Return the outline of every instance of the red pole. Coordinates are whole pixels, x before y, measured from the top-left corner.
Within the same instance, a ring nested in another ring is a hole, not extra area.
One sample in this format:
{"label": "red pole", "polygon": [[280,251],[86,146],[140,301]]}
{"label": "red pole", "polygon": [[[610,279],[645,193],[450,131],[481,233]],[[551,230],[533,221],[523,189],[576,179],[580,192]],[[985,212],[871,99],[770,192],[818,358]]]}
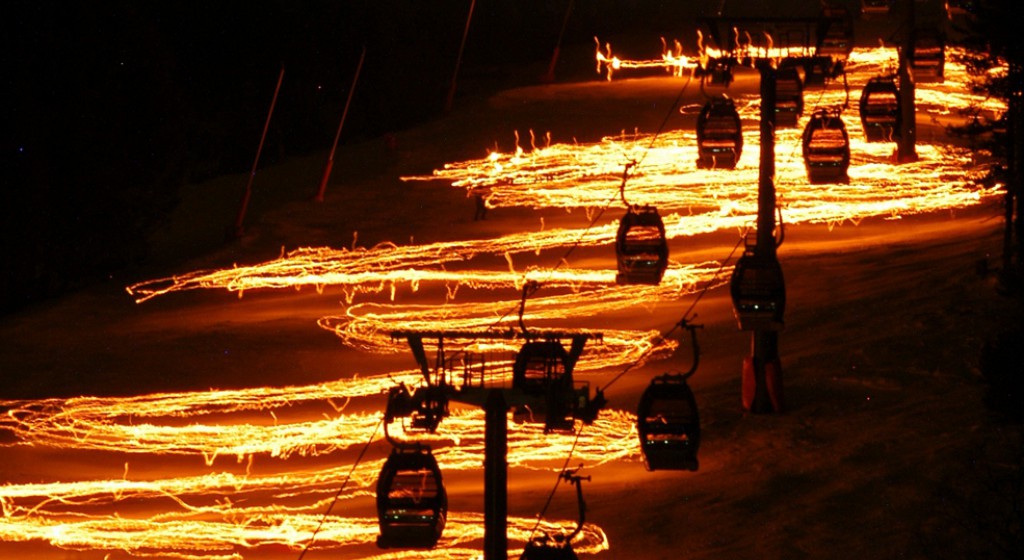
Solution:
{"label": "red pole", "polygon": [[573,7],[573,0],[569,0],[568,5],[563,20],[558,39],[555,46],[550,64],[547,72],[541,79],[546,83],[552,83],[555,79],[555,68],[560,52],[560,45],[562,44],[565,32]]}
{"label": "red pole", "polygon": [[457,76],[460,68],[464,49],[475,5],[475,0],[471,0],[471,4],[467,18],[463,35],[458,53],[456,64],[448,94],[445,107],[446,112],[451,111],[453,106],[456,87]]}
{"label": "red pole", "polygon": [[323,201],[330,174],[333,167],[334,156],[343,126],[346,119],[349,108],[361,70],[365,58],[366,50],[364,46],[356,69],[352,84],[345,103],[343,111],[324,172],[316,195],[314,200],[318,202]]}
{"label": "red pole", "polygon": [[252,184],[256,171],[261,152],[264,144],[270,121],[276,102],[284,74],[284,66],[282,66],[264,127],[249,178],[246,187],[237,219],[235,225],[234,233],[235,237],[241,237],[243,233],[243,223],[249,201],[251,197]]}

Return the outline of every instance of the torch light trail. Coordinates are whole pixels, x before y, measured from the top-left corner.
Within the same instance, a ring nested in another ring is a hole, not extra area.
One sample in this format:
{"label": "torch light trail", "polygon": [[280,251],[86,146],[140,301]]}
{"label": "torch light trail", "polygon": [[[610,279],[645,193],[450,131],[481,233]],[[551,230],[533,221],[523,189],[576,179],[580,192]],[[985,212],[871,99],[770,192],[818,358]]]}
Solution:
{"label": "torch light trail", "polygon": [[[123,553],[129,556],[213,560],[240,558],[249,551],[276,547],[296,552],[304,547],[347,471],[354,474],[314,546],[381,560],[403,557],[403,552],[378,553],[372,544],[377,532],[371,489],[387,444],[373,443],[371,457],[352,470],[353,451],[368,442],[378,423],[386,390],[398,383],[420,384],[421,373],[409,369],[307,386],[146,395],[122,398],[89,397],[0,402],[4,453],[58,453],[63,457],[105,457],[105,474],[70,480],[43,472],[0,486],[0,543],[44,542],[59,549]],[[677,256],[660,286],[614,288],[614,270],[573,268],[563,257],[567,248],[611,246],[617,227],[613,218],[584,229],[548,228],[494,238],[411,246],[383,245],[366,249],[300,248],[267,263],[183,274],[132,285],[127,290],[140,303],[168,293],[194,289],[223,289],[240,293],[259,289],[339,286],[347,293],[344,312],[321,318],[319,324],[352,348],[377,353],[397,350],[387,333],[397,330],[511,329],[517,300],[454,303],[458,290],[518,291],[527,280],[544,284],[544,297],[531,297],[523,318],[530,326],[556,324],[571,315],[574,322],[616,309],[678,304],[681,298],[722,284],[721,262],[687,263]],[[451,163],[429,176],[403,178],[410,181],[441,180],[461,189],[486,189],[488,206],[580,209],[590,218],[616,200],[624,163],[643,159],[627,182],[631,203],[658,205],[672,240],[723,230],[744,231],[756,216],[757,163],[746,154],[732,172],[696,169],[695,132],[679,129],[658,134],[625,133],[590,144],[531,143],[530,150],[495,151],[482,159]],[[966,149],[919,144],[920,162],[901,166],[898,181],[890,163],[892,145],[861,143],[860,122],[846,115],[853,155],[847,185],[806,185],[797,130],[778,131],[777,187],[787,223],[853,224],[868,216],[893,217],[975,205],[997,194],[969,184],[977,165]],[[397,434],[428,441],[447,476],[475,477],[483,452],[481,411],[455,409],[434,435]],[[583,375],[670,354],[676,342],[660,340],[657,331],[604,330],[603,344],[590,346],[576,368]],[[633,415],[610,409],[582,433],[572,456],[592,467],[611,461],[638,461]],[[570,435],[542,435],[538,425],[510,425],[509,463],[513,468],[556,472],[574,443]],[[962,66],[950,60],[945,83],[918,86],[918,108],[937,118],[948,118],[963,110],[1004,111],[997,102],[971,96]],[[427,559],[477,558],[483,533],[480,514],[452,511],[438,549],[416,553]],[[846,66],[852,91],[896,61],[894,49],[855,50]],[[680,77],[696,62],[666,44],[661,62],[612,61],[610,46],[598,50],[598,65],[619,71],[660,65]],[[399,286],[416,291],[424,282],[446,287],[444,301],[433,307],[395,303]],[[589,523],[573,545],[577,552],[595,553],[610,547],[601,528]],[[808,92],[808,106],[844,105],[847,93],[833,84],[823,92]],[[531,534],[536,520],[510,517],[509,537],[522,544]],[[466,348],[501,356],[491,363],[507,371],[514,348],[499,346]],[[736,97],[746,120],[755,119],[757,99]],[[758,136],[751,125],[744,153],[756,155]],[[391,302],[353,302],[359,296],[387,295]],[[541,526],[553,532],[570,521]]]}
{"label": "torch light trail", "polygon": [[[277,544],[299,549],[312,532],[317,512],[322,511],[349,467],[319,467],[268,474],[254,473],[253,461],[284,460],[294,456],[340,455],[345,450],[365,443],[374,431],[380,414],[340,414],[331,427],[318,420],[295,419],[283,433],[273,429],[295,404],[320,401],[321,408],[335,409],[331,401],[367,394],[366,388],[352,382],[289,388],[285,394],[254,406],[268,390],[261,388],[213,393],[217,406],[205,407],[189,400],[189,394],[148,395],[142,408],[136,398],[48,400],[44,403],[4,402],[9,412],[2,428],[14,433],[18,445],[63,449],[70,453],[89,450],[155,456],[174,454],[197,457],[210,468],[217,456],[237,455],[237,464],[245,463],[244,472],[209,472],[172,478],[134,479],[126,463],[121,479],[7,484],[0,492],[0,539],[9,543],[37,538],[68,549],[124,550],[135,556],[195,558],[241,558],[227,551]],[[436,434],[425,438],[436,449],[435,454],[446,473],[475,472],[483,452],[482,411],[456,410]],[[635,417],[614,411],[601,417],[581,438],[575,455],[593,465],[637,457],[632,430]],[[510,425],[509,465],[517,468],[553,470],[572,444],[571,435],[542,435],[535,425]],[[324,549],[370,543],[376,535],[376,519],[346,516],[334,518],[317,544]],[[373,495],[372,486],[383,459],[361,462],[342,498],[356,509]],[[181,420],[254,410],[280,414],[267,424],[215,423],[207,425],[188,424],[184,431]],[[453,515],[443,541],[454,546],[481,538],[474,516]],[[600,529],[590,525],[580,544],[596,551],[607,545]],[[130,503],[132,512],[141,509],[146,515],[101,516],[90,511]],[[463,558],[471,556],[446,549],[424,558]],[[514,519],[515,532],[529,531],[531,520]],[[365,383],[377,388],[379,379],[366,379]],[[397,558],[401,555],[383,555],[379,558]],[[146,429],[136,431],[143,419]]]}
{"label": "torch light trail", "polygon": [[[480,159],[448,164],[431,175],[402,177],[407,181],[442,180],[459,189],[488,189],[487,203],[491,208],[516,206],[587,211],[588,215],[616,200],[624,163],[643,159],[644,165],[628,179],[628,190],[631,203],[656,205],[663,214],[669,239],[728,229],[740,230],[752,224],[756,211],[757,158],[758,133],[749,125],[743,142],[748,146],[735,171],[705,170],[696,168],[696,133],[690,129],[662,132],[653,143],[650,134],[623,134],[590,144],[547,144],[527,152],[518,145],[508,154],[495,151]],[[407,283],[414,291],[424,282],[442,283],[448,286],[491,289],[512,286],[543,276],[544,284],[577,287],[609,284],[615,272],[571,269],[497,272],[467,270],[466,264],[478,256],[538,253],[579,245],[592,247],[612,244],[616,229],[614,222],[585,229],[545,229],[493,238],[409,246],[386,244],[367,249],[300,248],[267,263],[209,271],[200,271],[138,283],[127,288],[138,302],[175,291],[205,288],[239,292],[262,288],[342,286],[347,292],[349,304],[357,293],[393,293],[397,284]],[[850,184],[808,185],[800,151],[800,128],[779,130],[776,186],[788,223],[855,223],[870,216],[900,216],[975,205],[997,193],[977,188],[970,180],[981,175],[971,151],[953,146],[920,143],[918,163],[900,165],[899,181],[891,171],[892,145],[864,142],[859,118],[843,117],[851,138]],[[953,59],[948,63],[945,83],[918,85],[919,96],[926,98],[934,90],[937,102],[918,102],[919,109],[950,114],[976,109],[999,111],[998,102],[969,94],[966,70]],[[847,65],[851,90],[858,91],[871,76],[882,72],[895,58],[895,50],[881,48],[867,51],[854,50]],[[847,92],[835,84],[820,92],[808,92],[809,106],[843,106]],[[739,101],[748,120],[757,114],[757,100]]]}

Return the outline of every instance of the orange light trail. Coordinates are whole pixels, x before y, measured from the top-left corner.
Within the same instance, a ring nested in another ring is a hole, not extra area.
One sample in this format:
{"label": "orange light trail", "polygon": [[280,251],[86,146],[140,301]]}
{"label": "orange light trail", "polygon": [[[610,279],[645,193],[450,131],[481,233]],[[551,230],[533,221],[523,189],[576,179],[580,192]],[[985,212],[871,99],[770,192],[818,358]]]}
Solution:
{"label": "orange light trail", "polygon": [[[157,394],[118,398],[89,397],[0,402],[0,449],[8,453],[58,453],[63,457],[100,456],[119,466],[79,480],[47,480],[46,474],[0,486],[0,543],[42,542],[66,550],[123,552],[131,556],[207,560],[238,559],[260,548],[302,550],[350,469],[353,476],[317,538],[315,549],[373,550],[359,557],[386,560],[408,557],[404,551],[380,552],[372,545],[378,530],[373,511],[373,485],[388,444],[372,444],[370,457],[353,470],[354,455],[377,430],[386,390],[400,382],[414,387],[423,381],[419,371],[406,370],[351,378],[307,386]],[[139,283],[126,288],[138,303],[180,290],[221,289],[239,293],[261,289],[341,287],[345,294],[344,311],[318,320],[347,346],[372,354],[405,350],[387,334],[395,330],[505,330],[518,328],[519,299],[513,296],[528,281],[539,281],[546,289],[529,299],[523,318],[528,327],[565,327],[618,310],[631,313],[661,305],[681,305],[684,297],[725,284],[720,261],[690,263],[676,254],[660,286],[614,286],[615,270],[576,267],[561,256],[570,248],[611,246],[617,230],[617,214],[588,228],[546,228],[493,238],[403,246],[388,243],[366,249],[299,248],[267,263],[188,273]],[[430,176],[404,177],[407,181],[444,180],[457,189],[486,189],[488,206],[581,209],[589,219],[616,202],[624,163],[642,161],[626,183],[630,203],[657,205],[673,240],[724,230],[742,233],[756,219],[757,99],[736,96],[746,126],[744,154],[735,171],[697,170],[696,133],[690,130],[615,135],[591,144],[537,143],[532,134],[529,151],[516,144],[509,153],[494,152],[482,159],[450,163]],[[799,128],[777,131],[777,185],[785,223],[855,224],[869,216],[893,217],[973,206],[998,194],[970,184],[978,164],[965,149],[924,142],[918,144],[919,163],[891,166],[892,144],[865,144],[859,118],[843,117],[852,140],[849,185],[808,185],[799,151]],[[391,426],[397,438],[428,441],[447,477],[475,478],[483,455],[483,412],[455,408],[434,435],[412,434]],[[582,375],[668,357],[678,344],[655,331],[603,330],[603,342],[589,344],[576,369]],[[639,462],[634,415],[611,408],[583,431],[572,456],[589,467],[616,461]],[[529,472],[557,473],[574,442],[574,435],[543,434],[540,425],[509,423],[509,466]],[[1003,107],[971,95],[961,66],[949,60],[944,84],[918,85],[918,110],[946,120],[968,106],[999,113]],[[452,511],[438,548],[416,554],[427,559],[479,558],[483,516],[474,512]],[[895,60],[894,49],[855,50],[847,64],[852,92]],[[662,60],[643,64],[617,60],[615,71],[663,64],[668,72],[681,77],[694,61],[664,43]],[[401,290],[417,291],[424,285],[444,287],[443,302],[431,306],[395,303]],[[587,523],[573,548],[588,555],[610,548],[601,527]],[[500,356],[490,364],[506,376],[515,347],[500,342],[464,348]],[[808,107],[843,105],[846,93],[835,85],[805,94]],[[524,544],[536,520],[510,516],[509,538]],[[501,300],[454,302],[458,291],[504,290]],[[599,50],[599,67],[612,61],[610,46]],[[548,531],[573,525],[570,520],[541,524]],[[168,476],[163,460],[185,465]]]}
{"label": "orange light trail", "polygon": [[[172,558],[184,560],[242,560],[247,552],[262,548],[283,549],[298,552],[319,524],[319,516],[292,512],[265,512],[248,519],[226,514],[222,521],[178,519],[140,521],[122,518],[71,520],[55,519],[40,523],[14,525],[6,532],[6,523],[0,523],[0,537],[9,542],[48,541],[66,550],[118,550],[136,557]],[[468,513],[450,515],[444,535],[433,550],[416,550],[416,558],[446,560],[480,558],[479,549],[462,547],[483,540],[483,515]],[[342,548],[363,545],[374,540],[378,531],[376,518],[336,518],[322,527],[318,533],[317,550]],[[583,529],[573,542],[574,549],[579,553],[594,554],[609,548],[607,537],[597,525],[585,523]],[[508,517],[508,535],[511,543],[526,541],[535,525],[535,519]],[[408,550],[361,557],[362,559],[396,560],[408,557]],[[557,535],[569,522],[554,523],[544,522],[540,528]],[[509,555],[520,553],[513,548]]]}
{"label": "orange light trail", "polygon": [[[629,161],[643,162],[629,178],[626,191],[630,203],[656,205],[662,213],[684,213],[665,217],[667,235],[671,238],[724,229],[739,228],[755,220],[759,141],[757,125],[760,104],[756,96],[735,96],[745,126],[743,154],[734,171],[697,169],[696,130],[689,129],[669,130],[658,135],[621,133],[591,144],[546,143],[538,147],[531,132],[531,150],[519,147],[519,135],[515,134],[515,146],[507,153],[495,151],[480,159],[451,163],[427,176],[402,177],[408,181],[442,180],[457,188],[486,190],[486,204],[491,208],[510,207],[585,209],[601,208],[616,200],[623,167]],[[981,173],[967,171],[978,167],[969,149],[928,142],[919,135],[919,162],[901,165],[898,180],[892,172],[893,143],[867,143],[855,108],[842,116],[852,142],[849,185],[808,185],[800,150],[802,125],[814,107],[840,107],[847,103],[845,88],[835,82],[825,89],[805,91],[805,116],[799,127],[776,131],[776,187],[788,223],[856,223],[869,216],[909,215],[974,205],[996,193],[983,191],[970,182]],[[945,83],[917,85],[919,115],[955,116],[974,108],[994,114],[1006,109],[1000,101],[971,94],[964,65],[952,59],[947,62]],[[896,49],[855,49],[847,63],[851,107],[856,107],[859,94],[868,79],[895,65]],[[607,239],[615,225],[587,234]],[[952,48],[949,57],[963,52]]]}
{"label": "orange light trail", "polygon": [[[216,270],[204,270],[138,283],[127,288],[139,303],[172,292],[200,289],[223,289],[241,294],[254,289],[311,288],[321,291],[327,286],[341,286],[346,292],[346,302],[351,304],[357,294],[389,293],[393,300],[397,289],[404,285],[416,293],[422,284],[433,282],[447,287],[450,300],[460,288],[481,289],[521,288],[526,281],[540,281],[546,286],[575,289],[607,286],[614,283],[615,270],[553,269],[531,266],[519,271],[514,270],[514,253],[537,252],[539,248],[564,248],[579,239],[581,246],[597,246],[614,241],[614,227],[605,226],[594,230],[594,234],[581,239],[581,231],[560,229],[506,236],[498,239],[432,244],[428,246],[399,246],[388,244],[354,251],[325,248],[301,248],[267,263]],[[666,282],[672,289],[680,290],[699,282],[707,275],[707,265],[679,265],[668,271]],[[461,269],[454,267],[476,256],[487,254],[504,255],[507,271]]]}
{"label": "orange light trail", "polygon": [[[431,175],[401,177],[406,181],[443,180],[460,189],[487,189],[487,206],[580,209],[591,215],[617,201],[623,166],[630,161],[643,162],[626,184],[630,203],[655,205],[661,210],[669,239],[728,229],[739,231],[753,223],[756,211],[758,132],[750,121],[757,118],[757,99],[738,100],[742,117],[748,121],[744,135],[745,150],[734,171],[697,169],[696,131],[675,129],[658,135],[625,133],[588,144],[537,144],[532,134],[530,152],[517,145],[508,153],[495,151],[480,159],[451,163]],[[460,287],[492,289],[519,285],[540,275],[546,285],[579,288],[611,283],[615,272],[565,269],[498,272],[464,270],[466,263],[479,256],[535,253],[575,246],[599,246],[613,243],[617,222],[584,229],[543,229],[494,238],[405,246],[387,243],[368,249],[299,248],[263,264],[189,273],[138,283],[126,289],[140,303],[159,295],[193,289],[225,289],[241,294],[251,289],[341,286],[351,304],[357,294],[394,293],[398,285],[407,284],[415,292],[423,282],[445,284],[453,295]],[[919,141],[919,162],[901,165],[898,181],[891,171],[892,144],[864,142],[860,121],[849,114],[843,116],[852,141],[849,185],[808,185],[800,152],[800,127],[776,131],[776,187],[787,223],[856,223],[870,216],[897,216],[971,206],[998,193],[981,189],[971,182],[981,174],[969,149]],[[998,101],[970,94],[963,65],[950,59],[945,83],[918,85],[916,92],[926,100],[932,91],[936,102],[919,101],[919,110],[950,115],[976,106],[988,111],[1001,111]],[[847,63],[851,91],[856,95],[871,76],[884,72],[895,61],[895,49],[855,49]],[[805,93],[808,107],[845,105],[846,91],[834,84],[827,89]]]}
{"label": "orange light trail", "polygon": [[[278,408],[284,410],[303,401],[320,401],[321,408],[335,409],[330,399],[354,396],[337,389],[354,388],[359,382],[287,388],[279,399],[257,404],[267,388],[213,393],[218,405],[208,408],[187,402],[189,394],[148,395],[142,408],[137,398],[47,400],[44,406],[26,407],[27,402],[0,402],[9,412],[2,428],[16,435],[17,445],[63,449],[70,453],[95,450],[111,453],[158,455],[179,454],[201,458],[208,468],[217,456],[239,454],[236,463],[245,463],[242,472],[213,472],[170,478],[134,479],[126,462],[121,479],[15,484],[0,486],[0,540],[7,542],[39,540],[67,549],[122,550],[134,556],[193,558],[240,558],[239,549],[278,545],[298,551],[305,543],[350,466],[333,466],[260,475],[256,462],[333,453],[367,443],[379,420],[379,414],[338,414],[345,429],[325,428],[318,422],[298,419],[291,423],[296,431],[310,434],[311,441],[297,442],[265,425],[249,425],[239,431],[240,422],[221,422],[186,431],[180,419]],[[417,439],[429,441],[445,473],[477,472],[483,453],[482,411],[455,409],[436,434]],[[614,411],[601,417],[581,435],[574,456],[590,465],[637,458],[632,415]],[[573,441],[573,435],[542,435],[540,426],[509,423],[509,466],[531,470],[556,471]],[[317,539],[317,548],[340,548],[372,543],[377,533],[376,517],[332,517]],[[481,539],[478,515],[455,512],[451,517],[439,550],[429,553],[428,558],[471,558],[477,552],[448,547]],[[360,462],[339,503],[363,512],[384,459]],[[590,525],[579,543],[595,551],[608,547],[600,528]],[[147,425],[164,427],[163,439],[150,433],[126,434],[121,429],[136,427],[135,417],[147,418]],[[514,540],[532,529],[533,520],[512,518],[509,536]],[[121,504],[130,509],[113,516],[96,513]],[[61,419],[74,424],[69,433],[61,433]],[[376,557],[400,558],[400,552]],[[246,442],[243,450],[231,441]]]}

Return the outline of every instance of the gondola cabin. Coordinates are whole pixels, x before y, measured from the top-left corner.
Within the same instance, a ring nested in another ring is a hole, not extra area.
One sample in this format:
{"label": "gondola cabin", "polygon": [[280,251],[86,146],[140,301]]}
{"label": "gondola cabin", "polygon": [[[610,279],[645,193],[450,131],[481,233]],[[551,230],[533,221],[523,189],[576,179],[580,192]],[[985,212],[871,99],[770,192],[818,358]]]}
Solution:
{"label": "gondola cabin", "polygon": [[444,529],[448,508],[447,497],[439,466],[428,447],[419,446],[410,448],[395,448],[388,457],[378,477],[376,491],[376,500],[380,532],[377,543],[380,548],[431,548],[436,544]]}
{"label": "gondola cabin", "polygon": [[813,113],[804,130],[802,138],[803,156],[809,182],[813,184],[832,183],[844,183],[848,181],[847,173],[850,162],[850,146],[848,133],[839,112],[826,109],[821,109]]}
{"label": "gondola cabin", "polygon": [[546,536],[533,539],[528,542],[519,560],[578,560],[578,556],[573,549],[570,543],[566,542],[560,544],[551,542],[552,539]]}
{"label": "gondola cabin", "polygon": [[617,274],[616,283],[620,285],[635,284],[659,285],[668,264],[668,246],[663,221],[655,208],[650,206],[631,206],[620,222],[616,239]]}
{"label": "gondola cabin", "polygon": [[977,13],[978,9],[979,0],[945,0],[945,8],[948,19],[952,21],[958,18],[972,17]]}
{"label": "gondola cabin", "polygon": [[697,128],[698,159],[697,164],[699,168],[715,168],[734,169],[741,155],[743,147],[742,123],[734,102],[725,95],[711,99],[706,103],[698,116]]}
{"label": "gondola cabin", "polygon": [[861,0],[861,11],[863,18],[868,19],[877,18],[887,16],[890,12],[891,5],[890,7],[891,0]]}
{"label": "gondola cabin", "polygon": [[562,344],[556,340],[535,340],[526,342],[517,354],[513,367],[513,388],[531,395],[542,395],[553,385],[572,385],[571,369],[568,365],[568,354]]}
{"label": "gondola cabin", "polygon": [[776,93],[775,126],[779,128],[796,127],[803,112],[803,85],[798,69],[794,66],[785,65],[779,68],[776,74]]}
{"label": "gondola cabin", "polygon": [[707,66],[703,71],[702,76],[702,83],[707,86],[712,86],[718,88],[727,88],[734,79],[733,68],[734,60],[729,57],[713,58],[708,61]]}
{"label": "gondola cabin", "polygon": [[700,444],[700,419],[694,395],[683,375],[667,374],[654,378],[642,395],[638,406],[637,425],[641,448],[647,470],[683,470],[696,471],[699,467],[697,454]]}
{"label": "gondola cabin", "polygon": [[776,331],[782,329],[786,298],[784,279],[781,266],[774,256],[766,257],[756,255],[752,246],[747,246],[743,256],[737,262],[730,281],[730,289],[734,312],[741,330],[756,331]]}
{"label": "gondola cabin", "polygon": [[829,56],[815,56],[811,57],[807,57],[801,62],[804,70],[803,84],[805,90],[816,88],[822,88],[826,86],[828,81],[832,76],[834,67],[837,66]]}
{"label": "gondola cabin", "polygon": [[518,353],[513,364],[513,388],[517,393],[516,402],[512,403],[514,419],[544,423],[545,432],[571,431],[575,426],[575,419],[582,414],[589,401],[589,386],[577,387],[573,380],[572,371],[578,356],[575,351],[570,355],[559,340],[533,340],[525,343]]}
{"label": "gondola cabin", "polygon": [[557,534],[553,536],[543,532],[538,536],[529,539],[519,560],[579,560],[571,545],[572,541],[581,531],[585,520],[586,507],[583,499],[581,483],[582,478],[569,471],[563,471],[560,478],[565,479],[575,485],[579,510],[579,520],[576,529],[567,534]]}
{"label": "gondola cabin", "polygon": [[853,50],[854,42],[854,33],[852,19],[845,8],[831,7],[823,10],[819,25],[816,55],[846,59]]}
{"label": "gondola cabin", "polygon": [[868,142],[891,142],[898,135],[901,122],[901,109],[899,95],[899,91],[894,78],[887,76],[879,76],[870,79],[863,89],[859,104],[861,122]]}
{"label": "gondola cabin", "polygon": [[944,70],[945,50],[944,39],[939,32],[929,29],[919,29],[914,32],[913,48],[911,64],[914,80],[919,83],[940,82],[944,81]]}

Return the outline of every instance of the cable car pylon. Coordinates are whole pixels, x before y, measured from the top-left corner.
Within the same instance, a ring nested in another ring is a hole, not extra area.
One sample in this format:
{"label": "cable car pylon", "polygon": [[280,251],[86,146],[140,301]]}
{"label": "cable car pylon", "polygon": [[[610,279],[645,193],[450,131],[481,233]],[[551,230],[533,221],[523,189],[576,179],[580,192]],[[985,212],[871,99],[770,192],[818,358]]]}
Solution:
{"label": "cable car pylon", "polygon": [[912,61],[914,45],[915,13],[914,2],[908,2],[907,13],[907,18],[903,25],[907,28],[902,47],[899,52],[899,60],[898,75],[900,98],[901,119],[897,144],[896,159],[897,164],[918,162],[919,157],[916,151],[916,128],[915,81],[912,72]]}
{"label": "cable car pylon", "polygon": [[[433,432],[448,414],[448,401],[481,407],[485,411],[484,442],[484,560],[507,560],[508,412],[519,413],[525,421],[543,422],[545,433],[574,429],[576,420],[591,424],[606,403],[601,390],[591,396],[589,383],[573,381],[572,371],[588,340],[602,340],[603,334],[596,332],[527,329],[524,323],[525,300],[539,287],[535,282],[526,282],[519,311],[519,329],[471,331],[427,331],[405,330],[392,331],[391,339],[405,339],[422,373],[425,385],[411,391],[402,384],[389,391],[386,423],[401,417],[410,419],[406,430]],[[470,371],[471,356],[458,344],[481,340],[509,340],[525,340],[512,364],[512,383],[509,387],[503,374],[486,374],[482,360],[477,371]],[[438,497],[424,527],[419,527],[414,535],[399,534],[394,538],[381,540],[379,544],[397,548],[429,548],[435,544],[447,512],[447,504]],[[394,498],[394,508],[382,508],[381,532],[397,530],[404,521],[398,509],[405,506]],[[425,464],[431,451],[425,446],[403,446],[384,431],[389,440],[403,448],[394,453],[410,455],[417,451]],[[461,376],[455,374],[449,352],[463,354],[467,368]],[[424,343],[432,340],[437,354],[432,368]],[[386,489],[402,480],[391,477],[378,491],[378,496],[390,496]],[[435,474],[437,488],[443,489],[439,470]],[[433,465],[416,465],[434,474]],[[397,465],[382,474],[400,470]],[[562,344],[570,340],[568,349]],[[390,502],[378,501],[390,507]]]}
{"label": "cable car pylon", "polygon": [[[744,360],[742,376],[742,402],[744,409],[754,413],[777,413],[783,410],[781,366],[778,349],[778,334],[782,324],[781,305],[776,305],[772,321],[743,321],[744,313],[763,312],[759,307],[749,305],[751,295],[760,297],[763,286],[757,281],[737,282],[735,276],[744,272],[740,265],[745,259],[740,259],[734,272],[734,281],[733,304],[742,329],[752,331],[751,355]],[[757,267],[777,271],[776,279],[766,292],[785,302],[785,291],[776,251],[778,244],[775,237],[776,196],[774,183],[775,167],[774,157],[775,151],[774,141],[776,89],[776,69],[769,60],[758,63],[761,79],[760,159],[758,189],[758,209],[755,245],[748,250]],[[757,294],[743,293],[753,289]]]}

